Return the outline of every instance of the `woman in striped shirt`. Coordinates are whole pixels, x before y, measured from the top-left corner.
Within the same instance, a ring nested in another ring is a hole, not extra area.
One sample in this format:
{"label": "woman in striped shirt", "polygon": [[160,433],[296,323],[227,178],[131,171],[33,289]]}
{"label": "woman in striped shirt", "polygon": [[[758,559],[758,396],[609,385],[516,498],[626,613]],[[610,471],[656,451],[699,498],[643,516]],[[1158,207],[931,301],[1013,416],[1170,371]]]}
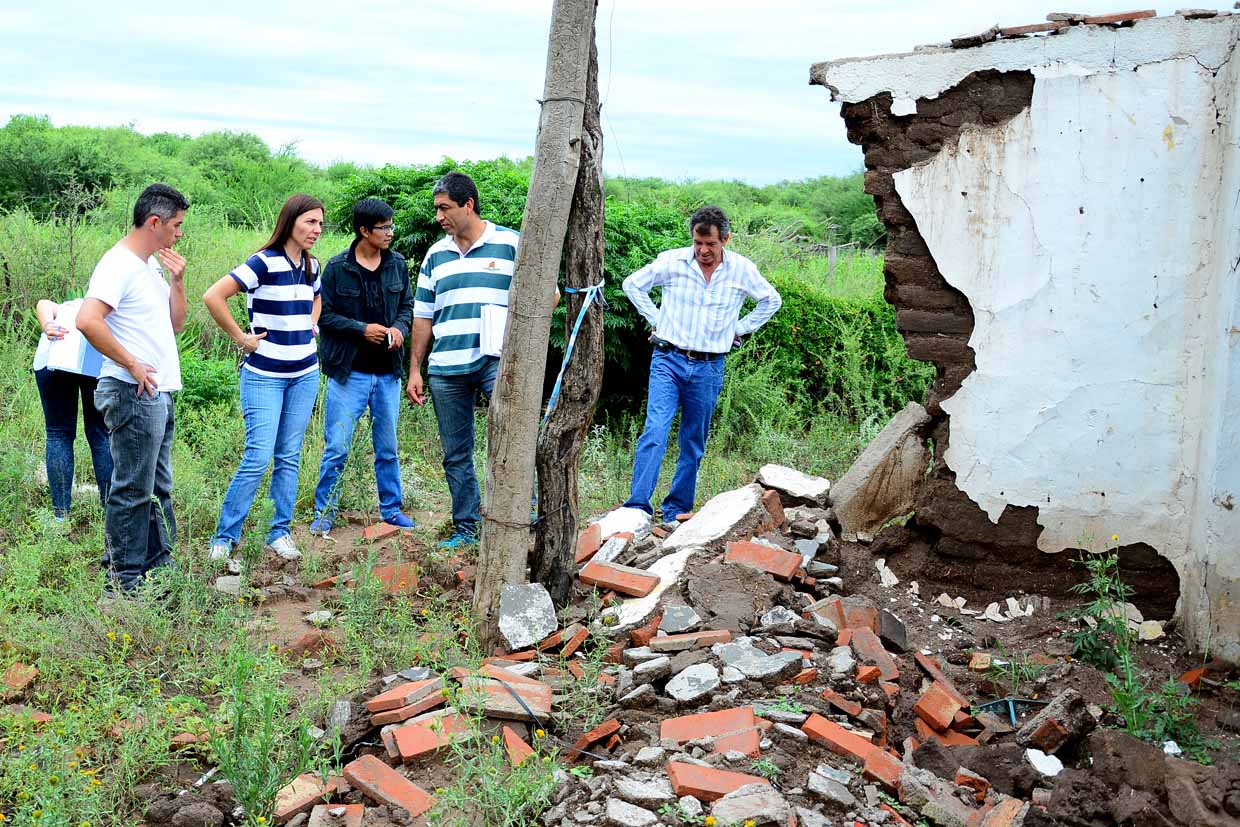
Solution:
{"label": "woman in striped shirt", "polygon": [[[245,426],[245,447],[241,463],[227,490],[209,553],[210,560],[227,560],[240,539],[242,526],[269,463],[274,462],[269,489],[274,511],[265,545],[288,561],[301,556],[289,532],[297,489],[301,445],[319,388],[319,373],[314,331],[320,311],[319,261],[308,252],[323,231],[324,211],[321,200],[302,194],[290,196],[280,212],[274,232],[264,247],[208,289],[202,300],[216,322],[246,356],[241,370],[240,397]],[[244,290],[251,331],[243,332],[228,308],[228,298]]]}

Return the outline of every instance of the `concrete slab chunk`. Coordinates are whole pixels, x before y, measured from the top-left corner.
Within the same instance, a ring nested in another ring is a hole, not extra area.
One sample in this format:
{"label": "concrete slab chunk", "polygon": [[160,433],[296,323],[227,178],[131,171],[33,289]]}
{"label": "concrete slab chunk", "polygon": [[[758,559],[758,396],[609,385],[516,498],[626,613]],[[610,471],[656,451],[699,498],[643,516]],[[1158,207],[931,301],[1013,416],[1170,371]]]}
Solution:
{"label": "concrete slab chunk", "polygon": [[845,532],[876,532],[889,519],[912,511],[919,486],[927,465],[926,449],[918,431],[929,422],[929,415],[919,403],[911,402],[897,414],[863,452],[832,489],[833,508]]}
{"label": "concrete slab chunk", "polygon": [[695,546],[717,550],[729,538],[752,532],[768,513],[762,501],[762,487],[755,483],[738,489],[721,493],[710,500],[690,519],[665,540],[663,548],[669,552]]}
{"label": "concrete slab chunk", "polygon": [[824,478],[805,474],[793,468],[776,464],[766,464],[759,469],[757,482],[765,487],[775,489],[787,495],[793,500],[806,501],[819,505],[825,505],[831,486],[830,481]]}
{"label": "concrete slab chunk", "polygon": [[500,633],[511,650],[524,649],[544,639],[557,629],[556,611],[552,599],[544,586],[538,583],[506,585],[502,590],[498,625]]}

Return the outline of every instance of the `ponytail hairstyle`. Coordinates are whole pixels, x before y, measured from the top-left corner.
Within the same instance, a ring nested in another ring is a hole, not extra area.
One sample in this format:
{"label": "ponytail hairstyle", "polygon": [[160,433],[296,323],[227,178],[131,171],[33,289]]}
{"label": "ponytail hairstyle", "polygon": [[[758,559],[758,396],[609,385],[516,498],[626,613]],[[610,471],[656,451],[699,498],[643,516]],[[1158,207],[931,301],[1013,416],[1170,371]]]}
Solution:
{"label": "ponytail hairstyle", "polygon": [[[305,213],[315,209],[325,210],[322,200],[307,194],[294,194],[287,199],[278,216],[273,234],[260,250],[275,249],[283,251],[284,245],[292,235],[293,228],[298,218]],[[303,274],[306,284],[312,285],[314,281],[312,263],[317,265],[317,259],[307,251],[303,251]]]}

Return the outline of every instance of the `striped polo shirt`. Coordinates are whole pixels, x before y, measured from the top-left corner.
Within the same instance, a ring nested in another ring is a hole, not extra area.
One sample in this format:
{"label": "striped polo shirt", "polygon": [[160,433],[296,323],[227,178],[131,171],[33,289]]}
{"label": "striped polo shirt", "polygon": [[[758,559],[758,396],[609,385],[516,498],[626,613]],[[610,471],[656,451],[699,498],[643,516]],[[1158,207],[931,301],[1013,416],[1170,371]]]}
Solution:
{"label": "striped polo shirt", "polygon": [[312,311],[314,298],[320,293],[321,283],[317,259],[311,259],[313,283],[307,283],[301,264],[295,266],[282,250],[268,249],[256,253],[230,273],[246,292],[251,331],[257,334],[267,332],[266,337],[259,340],[258,349],[246,357],[245,367],[260,375],[289,378],[305,375],[317,368],[317,351],[313,334]]}
{"label": "striped polo shirt", "polygon": [[519,241],[519,232],[487,222],[484,232],[464,255],[451,236],[446,236],[429,249],[420,269],[415,297],[414,317],[432,319],[433,343],[429,358],[428,373],[432,375],[460,375],[479,369],[487,358],[480,351],[481,308],[487,304],[507,307]]}

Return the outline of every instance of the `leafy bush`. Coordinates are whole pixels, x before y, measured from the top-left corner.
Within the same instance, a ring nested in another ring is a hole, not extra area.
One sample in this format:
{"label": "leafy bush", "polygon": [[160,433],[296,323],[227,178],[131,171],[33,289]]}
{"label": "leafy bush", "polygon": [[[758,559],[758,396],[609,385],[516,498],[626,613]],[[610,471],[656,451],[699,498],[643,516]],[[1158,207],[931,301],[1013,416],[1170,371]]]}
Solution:
{"label": "leafy bush", "polygon": [[180,360],[183,388],[176,396],[178,406],[193,408],[221,404],[233,407],[238,399],[239,385],[238,365],[233,361],[203,358],[194,351],[183,351],[180,355]]}

